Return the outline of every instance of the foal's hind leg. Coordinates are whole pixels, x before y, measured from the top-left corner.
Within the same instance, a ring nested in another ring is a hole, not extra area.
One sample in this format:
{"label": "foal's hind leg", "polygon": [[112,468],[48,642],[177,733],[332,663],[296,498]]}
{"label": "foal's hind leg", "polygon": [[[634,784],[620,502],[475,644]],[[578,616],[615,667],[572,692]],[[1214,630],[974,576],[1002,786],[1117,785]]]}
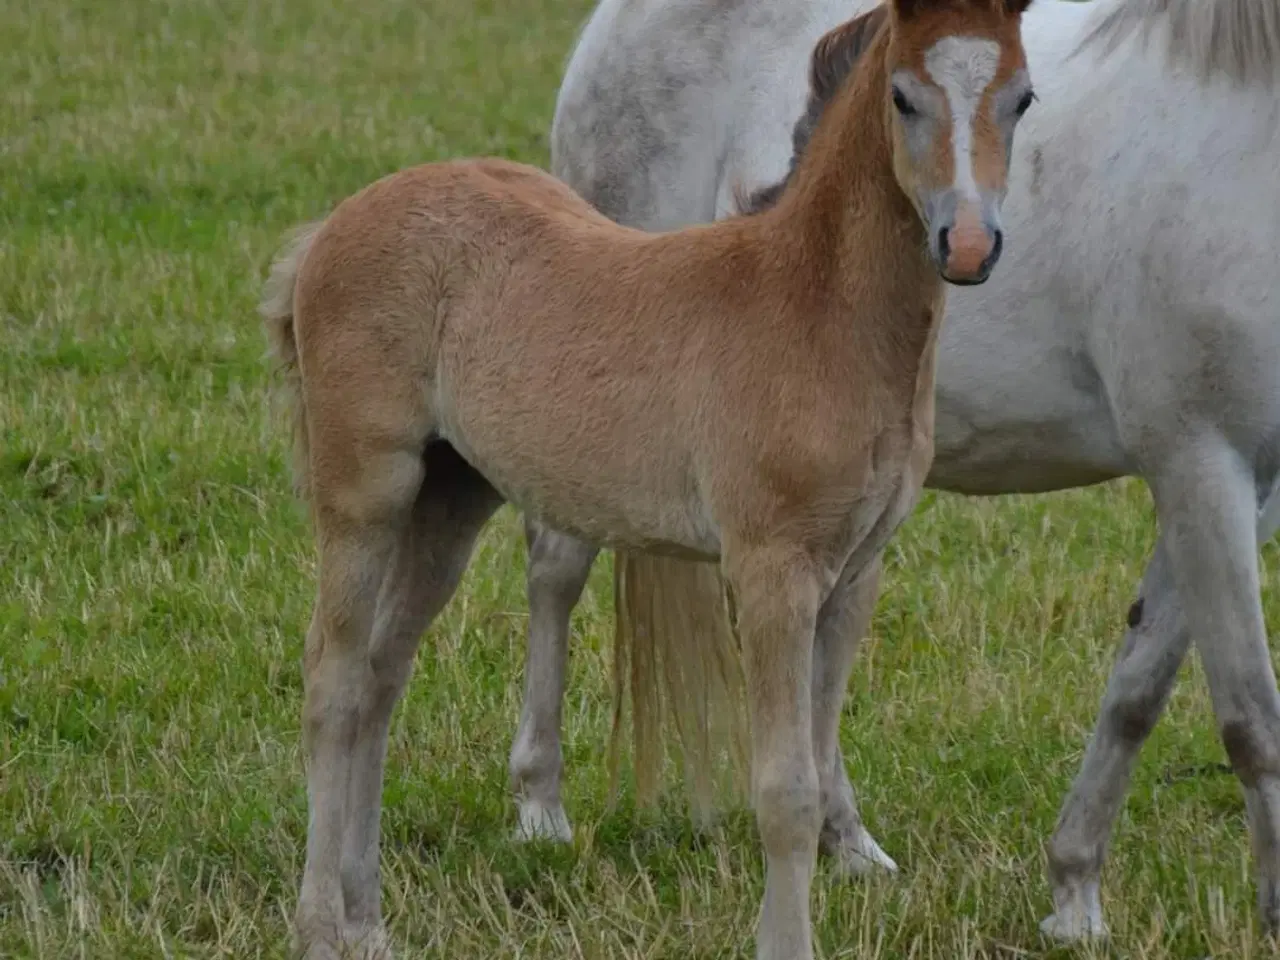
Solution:
{"label": "foal's hind leg", "polygon": [[309,817],[305,865],[297,911],[297,931],[306,960],[331,960],[340,956],[345,914],[341,872],[346,825],[351,818],[347,798],[362,724],[376,698],[377,681],[370,659],[370,646],[379,590],[422,479],[422,458],[409,440],[356,457],[346,431],[313,431],[321,442],[312,446],[313,513],[319,550],[318,593],[304,657],[305,696],[303,730],[307,767]]}
{"label": "foal's hind leg", "polygon": [[598,549],[526,518],[525,531],[529,552],[527,585],[530,619],[525,669],[524,698],[519,726],[509,759],[510,780],[520,808],[516,839],[546,838],[567,842],[572,841],[572,829],[561,802],[560,785],[563,766],[561,746],[561,715],[567,668],[570,614],[580,598]]}
{"label": "foal's hind leg", "polygon": [[824,821],[820,836],[821,851],[835,858],[839,871],[856,876],[881,868],[896,872],[897,864],[881,849],[862,822],[839,742],[840,715],[847,695],[848,680],[859,644],[869,628],[878,595],[881,567],[878,557],[869,567],[857,572],[849,571],[823,607],[816,630],[813,669],[813,737],[823,801]]}
{"label": "foal's hind leg", "polygon": [[401,528],[395,555],[382,585],[372,634],[370,661],[373,673],[373,697],[362,719],[352,766],[348,798],[348,818],[342,856],[342,883],[345,905],[346,943],[367,958],[383,955],[380,902],[379,857],[379,827],[385,751],[393,709],[409,680],[414,656],[423,632],[452,596],[466,567],[478,534],[502,500],[489,484],[444,443],[431,443],[423,457],[425,477],[408,522]]}
{"label": "foal's hind leg", "polygon": [[[1173,583],[1165,536],[1162,532],[1146,570],[1137,600],[1129,611],[1128,628],[1102,703],[1099,720],[1070,794],[1065,800],[1049,850],[1049,866],[1056,912],[1040,925],[1047,935],[1071,941],[1106,935],[1100,899],[1100,874],[1114,822],[1124,798],[1137,754],[1162,712],[1191,639],[1180,598]],[[1258,544],[1266,542],[1280,529],[1280,492],[1274,492],[1258,520]]]}

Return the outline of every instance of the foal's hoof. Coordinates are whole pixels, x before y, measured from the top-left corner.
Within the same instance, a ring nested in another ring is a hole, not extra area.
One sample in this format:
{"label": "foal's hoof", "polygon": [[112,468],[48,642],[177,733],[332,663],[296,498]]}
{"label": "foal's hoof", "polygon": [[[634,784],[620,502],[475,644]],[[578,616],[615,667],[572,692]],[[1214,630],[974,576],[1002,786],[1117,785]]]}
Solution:
{"label": "foal's hoof", "polygon": [[1041,922],[1040,929],[1045,936],[1060,942],[1074,943],[1107,939],[1109,933],[1103,918],[1098,884],[1097,880],[1055,891],[1056,912]]}
{"label": "foal's hoof", "polygon": [[529,800],[521,800],[519,808],[519,824],[515,833],[515,840],[520,843],[535,840],[543,840],[564,843],[572,843],[573,831],[562,805],[546,806],[537,801]]}
{"label": "foal's hoof", "polygon": [[849,877],[863,877],[882,871],[892,874],[898,873],[898,865],[878,844],[865,828],[859,825],[856,830],[841,838],[839,842],[831,845],[829,852],[834,859],[836,871],[840,874]]}

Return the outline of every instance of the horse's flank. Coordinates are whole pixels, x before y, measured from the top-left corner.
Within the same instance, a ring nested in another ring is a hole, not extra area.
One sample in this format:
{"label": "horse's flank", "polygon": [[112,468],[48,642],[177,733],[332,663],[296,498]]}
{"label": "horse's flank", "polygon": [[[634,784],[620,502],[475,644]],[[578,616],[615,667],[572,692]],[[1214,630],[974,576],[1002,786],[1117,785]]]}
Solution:
{"label": "horse's flank", "polygon": [[1280,85],[1280,0],[1125,0],[1106,12],[1080,43],[1080,50],[1095,45],[1108,52],[1113,51],[1126,39],[1135,35],[1144,43],[1149,43],[1158,32],[1162,34],[1166,53],[1172,63],[1189,66],[1202,81],[1220,74],[1241,85]]}

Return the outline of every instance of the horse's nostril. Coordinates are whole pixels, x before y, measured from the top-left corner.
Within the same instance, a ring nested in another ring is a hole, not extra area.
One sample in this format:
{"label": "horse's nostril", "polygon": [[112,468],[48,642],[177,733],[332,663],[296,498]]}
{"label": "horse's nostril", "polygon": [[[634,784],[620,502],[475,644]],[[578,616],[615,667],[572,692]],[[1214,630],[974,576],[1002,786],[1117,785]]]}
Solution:
{"label": "horse's nostril", "polygon": [[949,227],[944,227],[939,230],[938,241],[939,259],[942,264],[947,264],[950,254],[949,237]]}

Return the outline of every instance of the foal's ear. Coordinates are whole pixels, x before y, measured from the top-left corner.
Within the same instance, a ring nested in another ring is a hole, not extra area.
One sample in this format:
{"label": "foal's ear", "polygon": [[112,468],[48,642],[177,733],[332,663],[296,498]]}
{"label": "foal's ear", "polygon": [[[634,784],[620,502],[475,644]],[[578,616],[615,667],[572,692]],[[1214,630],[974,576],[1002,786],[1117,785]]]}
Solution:
{"label": "foal's ear", "polygon": [[[948,0],[923,0],[891,0],[897,18],[901,21],[909,20],[914,15],[927,9],[931,6],[940,6]],[[1033,0],[996,0],[1009,16],[1020,16],[1030,5]],[[954,6],[954,0],[950,4]]]}
{"label": "foal's ear", "polygon": [[860,57],[872,41],[886,18],[887,9],[884,5],[873,9],[834,28],[820,38],[815,45],[811,58],[810,73],[810,97],[820,105],[828,102],[851,72]]}
{"label": "foal's ear", "polygon": [[916,13],[920,3],[916,0],[890,0],[896,19],[900,21],[904,21],[909,19]]}

